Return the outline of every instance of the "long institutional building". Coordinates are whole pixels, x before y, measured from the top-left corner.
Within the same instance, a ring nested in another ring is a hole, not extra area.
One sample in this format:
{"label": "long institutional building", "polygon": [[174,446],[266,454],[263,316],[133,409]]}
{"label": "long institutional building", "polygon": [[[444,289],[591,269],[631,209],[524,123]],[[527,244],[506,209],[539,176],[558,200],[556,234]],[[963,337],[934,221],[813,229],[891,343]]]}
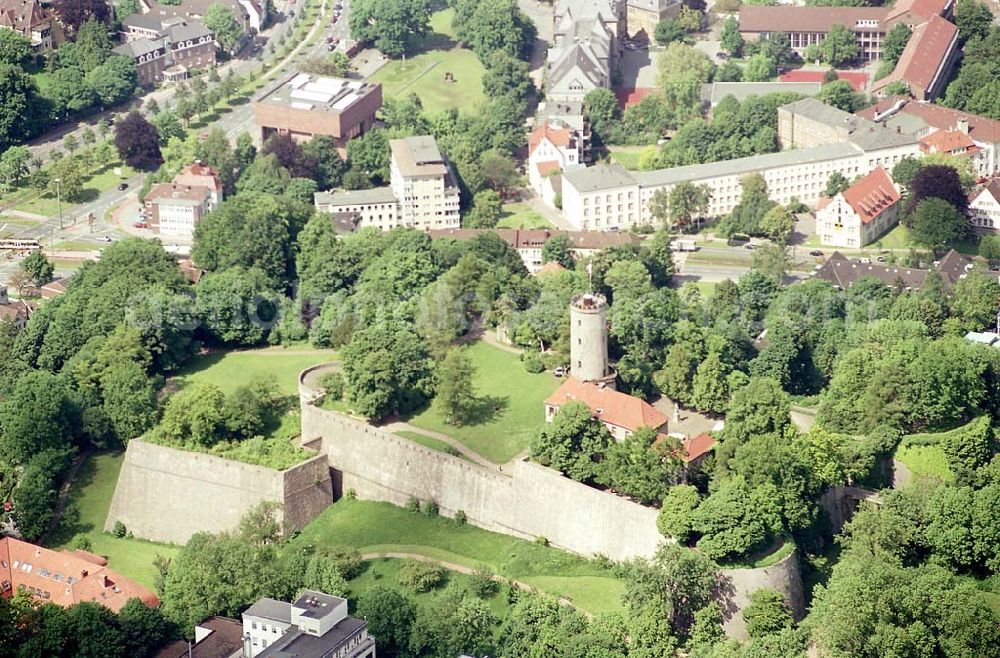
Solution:
{"label": "long institutional building", "polygon": [[922,155],[918,138],[888,126],[850,114],[809,97],[783,106],[778,111],[778,135],[782,151],[732,160],[649,171],[629,171],[617,164],[570,168],[562,174],[562,210],[565,217],[575,228],[582,230],[612,230],[653,223],[649,202],[658,190],[669,191],[680,182],[709,186],[711,194],[707,215],[720,216],[730,212],[740,201],[742,179],[749,174],[760,173],[767,182],[770,198],[782,204],[789,204],[794,198],[809,205],[818,202],[831,174],[838,172],[850,180],[882,166],[889,170],[904,157]]}

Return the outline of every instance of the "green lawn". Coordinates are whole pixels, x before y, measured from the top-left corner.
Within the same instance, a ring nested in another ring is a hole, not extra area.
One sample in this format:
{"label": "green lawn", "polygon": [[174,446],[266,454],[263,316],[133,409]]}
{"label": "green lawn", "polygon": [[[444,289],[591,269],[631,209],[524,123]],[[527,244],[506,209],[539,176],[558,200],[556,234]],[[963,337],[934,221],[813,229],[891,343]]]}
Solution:
{"label": "green lawn", "polygon": [[403,430],[395,433],[396,435],[428,448],[449,454],[467,460],[469,459],[463,455],[447,443],[438,439],[423,434],[418,432],[407,431]]}
{"label": "green lawn", "polygon": [[432,405],[408,420],[417,427],[447,434],[462,442],[474,451],[496,463],[505,463],[526,449],[544,424],[543,401],[557,388],[559,381],[547,373],[535,374],[527,373],[520,363],[518,356],[480,341],[469,348],[469,353],[476,372],[474,380],[477,395],[482,399],[485,418],[479,423],[455,427],[444,422],[444,414],[436,403]]}
{"label": "green lawn", "polygon": [[503,215],[498,225],[498,228],[530,229],[539,228],[552,228],[552,224],[543,216],[526,204],[516,203],[506,205],[503,210]]}
{"label": "green lawn", "polygon": [[562,551],[505,535],[490,532],[468,525],[459,527],[450,519],[429,517],[421,513],[414,513],[390,504],[343,499],[328,508],[291,540],[286,550],[299,550],[310,545],[321,549],[352,548],[362,552],[402,552],[418,554],[475,568],[485,565],[504,577],[527,582],[550,594],[570,597],[575,604],[592,613],[621,610],[622,583],[596,564]]}
{"label": "green lawn", "polygon": [[[894,228],[883,236],[876,242],[881,242],[882,248],[889,249],[907,249],[912,248],[920,250],[926,249],[914,244],[911,239],[907,228],[900,223]],[[978,254],[978,239],[975,237],[971,237],[955,245],[955,249],[963,253],[974,255]],[[868,248],[875,248],[874,243]]]}
{"label": "green lawn", "polygon": [[905,438],[896,451],[894,457],[908,467],[915,476],[931,477],[946,482],[954,482],[955,477],[948,465],[946,457],[941,447],[937,445],[919,445],[907,444]]}
{"label": "green lawn", "polygon": [[52,246],[52,249],[56,250],[71,251],[86,251],[101,250],[101,245],[95,242],[79,240],[69,240],[67,241],[59,242]]}
{"label": "green lawn", "polygon": [[125,453],[100,453],[89,458],[81,468],[72,486],[69,499],[79,511],[79,521],[73,522],[63,521],[49,543],[51,548],[69,548],[73,536],[79,533],[86,534],[90,539],[93,552],[108,557],[110,567],[150,588],[154,587],[157,572],[153,563],[157,556],[174,557],[181,547],[131,538],[118,538],[102,532],[118,477]]}
{"label": "green lawn", "polygon": [[214,353],[195,359],[171,380],[180,388],[192,383],[212,383],[228,393],[258,377],[273,375],[277,380],[279,391],[284,395],[297,395],[298,376],[301,371],[313,365],[336,359],[337,351],[296,346],[290,348],[276,347],[250,350]]}
{"label": "green lawn", "polygon": [[[122,180],[132,176],[137,172],[119,161],[104,168],[85,181],[77,202],[86,202],[94,200],[102,193],[112,188]],[[54,195],[44,195],[31,200],[15,205],[13,209],[48,216],[56,216],[59,212],[59,199]],[[64,196],[61,200],[62,211],[65,218],[69,220],[68,214],[79,204],[68,201]],[[120,170],[121,176],[116,175],[115,168]]]}
{"label": "green lawn", "polygon": [[[478,58],[472,51],[459,47],[453,39],[454,34],[450,24],[455,10],[449,9],[434,13],[431,20],[431,33],[423,38],[415,50],[403,59],[390,61],[371,77],[369,81],[381,83],[385,97],[405,97],[413,93],[419,95],[425,112],[432,114],[451,108],[470,109],[484,101],[481,80],[484,70]],[[455,82],[445,82],[445,73],[451,73]]]}
{"label": "green lawn", "polygon": [[627,169],[634,170],[638,170],[649,167],[644,167],[642,161],[648,158],[657,151],[655,146],[647,146],[645,147],[615,147],[609,150],[609,154],[612,161],[622,165]]}

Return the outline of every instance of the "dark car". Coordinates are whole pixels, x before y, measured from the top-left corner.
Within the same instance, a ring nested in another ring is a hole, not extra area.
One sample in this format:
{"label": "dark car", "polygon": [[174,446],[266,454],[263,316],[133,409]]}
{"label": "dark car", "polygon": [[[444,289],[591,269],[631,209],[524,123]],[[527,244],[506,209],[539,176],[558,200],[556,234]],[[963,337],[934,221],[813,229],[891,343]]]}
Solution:
{"label": "dark car", "polygon": [[809,255],[814,257],[818,257],[823,256],[823,252],[820,250],[814,250],[809,252]]}
{"label": "dark car", "polygon": [[122,182],[117,186],[117,190],[119,191],[123,191],[127,189],[129,187],[128,183]]}

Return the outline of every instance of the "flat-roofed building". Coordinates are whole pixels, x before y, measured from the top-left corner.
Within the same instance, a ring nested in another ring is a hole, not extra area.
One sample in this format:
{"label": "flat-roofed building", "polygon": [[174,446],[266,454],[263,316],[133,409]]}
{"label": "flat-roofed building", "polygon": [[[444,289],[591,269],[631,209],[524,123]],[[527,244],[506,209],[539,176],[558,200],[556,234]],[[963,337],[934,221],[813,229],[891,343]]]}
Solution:
{"label": "flat-roofed building", "polygon": [[423,230],[460,227],[459,190],[449,164],[433,137],[424,135],[390,140],[391,159],[390,166],[390,187],[399,204],[401,225]]}
{"label": "flat-roofed building", "polygon": [[368,621],[348,616],[348,600],[316,591],[304,590],[293,604],[268,598],[260,599],[243,613],[244,648],[242,654],[247,658],[332,658],[376,658],[376,642],[368,633]]}
{"label": "flat-roofed building", "polygon": [[254,112],[262,141],[274,134],[288,134],[298,141],[305,141],[317,135],[327,135],[333,137],[342,156],[346,155],[346,142],[367,133],[375,123],[376,113],[382,104],[382,89],[380,84],[296,72],[275,85],[254,103]]}
{"label": "flat-roofed building", "polygon": [[161,235],[192,237],[196,226],[209,211],[211,199],[211,189],[198,185],[179,185],[172,183],[160,183],[153,186],[144,198],[148,228],[152,231]]}

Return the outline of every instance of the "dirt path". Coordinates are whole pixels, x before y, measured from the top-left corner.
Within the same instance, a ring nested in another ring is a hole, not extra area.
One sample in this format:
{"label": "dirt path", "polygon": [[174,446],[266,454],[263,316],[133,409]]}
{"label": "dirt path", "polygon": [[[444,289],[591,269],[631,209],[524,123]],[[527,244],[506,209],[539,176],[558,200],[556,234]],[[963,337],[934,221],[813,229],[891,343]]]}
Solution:
{"label": "dirt path", "polygon": [[[466,566],[451,562],[435,559],[421,554],[404,552],[369,552],[361,554],[361,559],[367,561],[378,559],[405,559],[435,564],[448,570],[468,575],[474,575],[477,570]],[[538,592],[537,588],[525,582],[507,578],[494,574],[491,579],[498,582],[508,582],[519,590],[531,592]],[[578,607],[569,598],[558,596],[557,601],[562,605],[573,608],[589,618],[593,618],[592,614]]]}
{"label": "dirt path", "polygon": [[498,469],[501,467],[470,449],[462,443],[453,438],[448,435],[438,432],[417,427],[405,422],[399,421],[394,421],[381,426],[382,429],[395,433],[402,431],[408,431],[424,435],[438,440],[448,444],[459,452],[464,456],[482,466],[493,469]]}

